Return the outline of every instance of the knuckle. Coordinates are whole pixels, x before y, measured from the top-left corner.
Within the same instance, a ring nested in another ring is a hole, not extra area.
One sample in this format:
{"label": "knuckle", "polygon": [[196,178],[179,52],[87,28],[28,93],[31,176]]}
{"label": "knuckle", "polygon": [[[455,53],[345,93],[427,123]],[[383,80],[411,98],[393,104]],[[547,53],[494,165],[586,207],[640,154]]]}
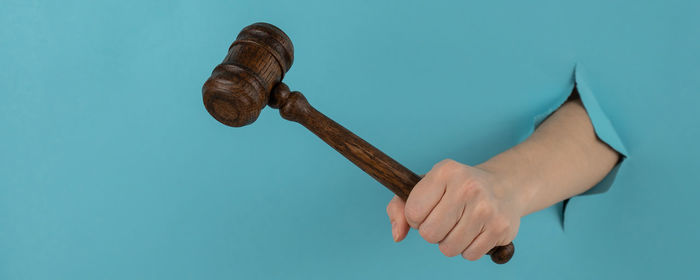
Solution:
{"label": "knuckle", "polygon": [[456,161],[452,159],[447,158],[442,161],[443,165],[448,166],[453,166],[453,165],[457,164],[457,161]]}
{"label": "knuckle", "polygon": [[438,240],[435,228],[434,227],[422,225],[419,229],[419,234],[429,243],[430,243],[434,244],[439,242],[441,240]]}
{"label": "knuckle", "polygon": [[462,255],[463,258],[471,261],[475,261],[481,258],[482,255],[479,254],[474,252],[473,250],[466,250]]}
{"label": "knuckle", "polygon": [[447,175],[459,170],[460,166],[461,165],[457,162],[451,159],[446,159],[441,161],[433,167],[438,173],[438,175]]}
{"label": "knuckle", "polygon": [[482,187],[470,180],[463,182],[459,189],[459,195],[464,199],[469,199],[474,198],[480,195],[483,192]]}
{"label": "knuckle", "polygon": [[435,168],[438,168],[442,166],[451,164],[457,162],[451,159],[447,158],[445,159],[444,159],[434,165]]}
{"label": "knuckle", "polygon": [[485,186],[479,181],[472,179],[465,181],[464,185],[470,189],[475,195],[479,195],[483,193],[485,189]]}
{"label": "knuckle", "polygon": [[457,170],[460,168],[460,164],[454,160],[448,159],[448,161],[447,159],[443,165],[443,168],[449,171],[452,171]]}
{"label": "knuckle", "polygon": [[492,216],[494,211],[492,206],[490,204],[481,202],[483,203],[478,203],[474,208],[474,214],[477,218],[486,219],[487,219]]}
{"label": "knuckle", "polygon": [[491,248],[485,248],[485,244],[490,243],[487,241],[491,239],[482,239],[480,243],[478,244],[474,244],[468,248],[464,253],[463,251],[463,257],[468,260],[475,261],[479,259],[487,253],[487,251]]}
{"label": "knuckle", "polygon": [[449,257],[453,257],[459,255],[459,252],[454,249],[456,247],[449,244],[446,242],[441,242],[438,246],[440,251],[446,256]]}
{"label": "knuckle", "polygon": [[422,211],[421,211],[415,207],[411,206],[406,206],[404,210],[404,214],[408,222],[414,224],[418,223],[422,215]]}
{"label": "knuckle", "polygon": [[510,223],[505,219],[496,219],[496,220],[492,222],[492,226],[494,234],[499,235],[503,235],[509,231],[510,227]]}

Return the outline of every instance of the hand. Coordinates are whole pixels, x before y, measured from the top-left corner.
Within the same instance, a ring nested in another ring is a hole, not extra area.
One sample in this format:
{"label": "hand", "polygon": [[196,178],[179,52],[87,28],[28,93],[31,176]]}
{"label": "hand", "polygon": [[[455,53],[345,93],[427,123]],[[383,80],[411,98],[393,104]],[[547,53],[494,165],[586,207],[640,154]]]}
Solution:
{"label": "hand", "polygon": [[514,188],[510,187],[494,173],[483,168],[468,166],[449,159],[440,162],[433,167],[414,188],[406,202],[395,196],[388,204],[387,210],[392,226],[392,233],[395,241],[398,242],[404,239],[410,227],[418,229],[420,235],[429,243],[438,244],[441,252],[448,257],[460,255],[469,260],[478,260],[492,248],[510,243],[515,237],[519,227],[520,219],[523,213]]}

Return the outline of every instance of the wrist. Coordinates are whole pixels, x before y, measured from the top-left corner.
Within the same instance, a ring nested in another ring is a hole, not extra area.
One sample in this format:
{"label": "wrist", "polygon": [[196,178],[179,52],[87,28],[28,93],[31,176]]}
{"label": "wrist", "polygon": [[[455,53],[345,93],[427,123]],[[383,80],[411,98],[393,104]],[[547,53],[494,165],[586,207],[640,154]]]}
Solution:
{"label": "wrist", "polygon": [[522,217],[534,211],[531,206],[537,191],[537,185],[534,178],[526,174],[520,174],[518,165],[527,164],[529,163],[518,160],[513,160],[513,155],[504,155],[504,153],[494,157],[483,163],[476,166],[476,167],[485,171],[491,175],[491,183],[495,197],[506,203],[516,211],[516,214]]}

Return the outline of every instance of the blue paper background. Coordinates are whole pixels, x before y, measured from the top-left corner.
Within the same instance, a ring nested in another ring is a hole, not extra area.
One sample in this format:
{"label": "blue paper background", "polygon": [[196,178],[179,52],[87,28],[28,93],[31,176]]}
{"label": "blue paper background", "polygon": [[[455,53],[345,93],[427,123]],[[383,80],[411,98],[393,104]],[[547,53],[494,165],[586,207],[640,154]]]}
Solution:
{"label": "blue paper background", "polygon": [[[524,278],[536,279],[697,278],[700,224],[698,220],[700,123],[697,111],[700,83],[700,2],[690,1],[329,1],[2,1],[0,5],[0,279],[403,279]],[[239,129],[224,127],[207,114],[201,102],[201,86],[242,27],[261,20],[280,26],[295,42],[296,60],[285,80],[292,88],[303,92],[316,107],[418,173],[426,172],[435,162],[448,157],[473,165],[517,143],[531,129],[533,117],[547,110],[569,92],[575,63],[586,65],[591,90],[630,154],[611,189],[606,194],[574,198],[568,207],[566,230],[562,231],[554,207],[525,217],[516,240],[517,255],[508,265],[498,266],[484,258],[476,262],[446,257],[412,231],[406,241],[394,245],[384,210],[391,194],[303,128],[280,118],[275,110],[265,109],[256,123]]]}

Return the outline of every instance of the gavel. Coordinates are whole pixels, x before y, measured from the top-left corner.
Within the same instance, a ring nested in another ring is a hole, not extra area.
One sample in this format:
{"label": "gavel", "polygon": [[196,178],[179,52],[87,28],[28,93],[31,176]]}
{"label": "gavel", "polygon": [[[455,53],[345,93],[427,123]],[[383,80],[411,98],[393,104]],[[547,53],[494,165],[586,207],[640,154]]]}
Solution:
{"label": "gavel", "polygon": [[[361,138],[312,107],[302,93],[290,90],[282,81],[285,74],[290,68],[294,59],[294,50],[291,40],[282,30],[268,23],[256,23],[243,28],[229,49],[228,53],[221,64],[215,67],[210,78],[204,83],[202,91],[204,104],[208,112],[218,121],[228,126],[239,127],[253,123],[266,105],[279,110],[281,116],[285,119],[296,122],[304,126],[353,163],[405,201],[413,187],[420,181],[420,177]],[[514,252],[514,244],[494,247],[488,253],[494,263],[503,264],[510,260]]]}

